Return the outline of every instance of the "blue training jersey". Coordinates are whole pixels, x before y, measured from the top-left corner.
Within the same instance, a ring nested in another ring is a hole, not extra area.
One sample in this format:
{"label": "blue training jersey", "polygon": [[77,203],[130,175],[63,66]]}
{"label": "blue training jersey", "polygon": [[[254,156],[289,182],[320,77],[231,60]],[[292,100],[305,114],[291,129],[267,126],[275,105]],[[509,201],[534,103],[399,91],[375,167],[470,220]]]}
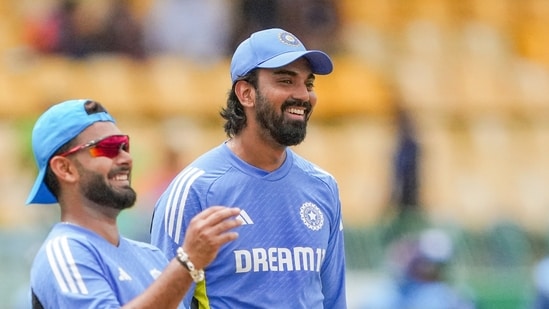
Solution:
{"label": "blue training jersey", "polygon": [[332,176],[304,159],[288,148],[286,159],[282,166],[273,172],[267,172],[252,166],[239,159],[224,143],[203,155],[183,170],[172,182],[157,202],[152,222],[151,241],[171,258],[185,238],[185,231],[191,220],[197,213],[210,206],[221,205],[238,207],[242,210],[239,216],[245,223],[235,230],[240,234],[238,239],[223,246],[214,261],[205,269],[206,279],[193,288],[194,293],[189,292],[183,302],[189,308],[213,308],[217,309],[230,308],[320,308],[333,309],[346,308],[345,287],[345,260],[341,208],[337,183]]}
{"label": "blue training jersey", "polygon": [[114,246],[99,235],[87,229],[72,224],[58,223],[52,229],[36,256],[31,269],[31,289],[44,307],[53,309],[66,308],[119,308],[140,294],[153,283],[167,265],[168,261],[163,253],[157,248],[149,244],[135,241],[121,237],[119,247]]}

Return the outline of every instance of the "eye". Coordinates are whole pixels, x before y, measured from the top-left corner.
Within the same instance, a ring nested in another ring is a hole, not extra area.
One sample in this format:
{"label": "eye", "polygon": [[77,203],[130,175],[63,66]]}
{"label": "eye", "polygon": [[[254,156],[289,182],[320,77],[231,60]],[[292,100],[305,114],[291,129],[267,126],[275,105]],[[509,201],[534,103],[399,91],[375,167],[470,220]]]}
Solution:
{"label": "eye", "polygon": [[126,152],[129,152],[129,144],[127,143],[122,143],[121,148],[123,150]]}

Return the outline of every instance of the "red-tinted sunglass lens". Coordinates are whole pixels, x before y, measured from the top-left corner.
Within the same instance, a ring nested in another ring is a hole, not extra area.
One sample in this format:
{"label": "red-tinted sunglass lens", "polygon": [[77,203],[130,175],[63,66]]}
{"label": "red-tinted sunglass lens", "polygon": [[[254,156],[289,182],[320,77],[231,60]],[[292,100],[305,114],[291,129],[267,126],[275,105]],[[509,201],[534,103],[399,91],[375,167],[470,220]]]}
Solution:
{"label": "red-tinted sunglass lens", "polygon": [[107,158],[112,158],[116,157],[121,149],[129,153],[129,137],[125,135],[113,135],[115,136],[110,136],[100,141],[92,147],[90,149],[90,154],[95,157],[102,156],[109,157]]}

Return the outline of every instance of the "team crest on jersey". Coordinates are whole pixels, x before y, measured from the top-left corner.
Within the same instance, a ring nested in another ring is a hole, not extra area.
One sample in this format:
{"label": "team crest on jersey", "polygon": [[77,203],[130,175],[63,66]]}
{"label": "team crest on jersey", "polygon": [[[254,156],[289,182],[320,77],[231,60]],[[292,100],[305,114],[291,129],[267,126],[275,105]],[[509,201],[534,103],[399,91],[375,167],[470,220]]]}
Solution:
{"label": "team crest on jersey", "polygon": [[301,206],[300,211],[300,215],[301,219],[306,226],[310,229],[314,231],[320,230],[323,226],[324,222],[324,218],[323,214],[319,208],[314,204],[310,202],[306,202]]}

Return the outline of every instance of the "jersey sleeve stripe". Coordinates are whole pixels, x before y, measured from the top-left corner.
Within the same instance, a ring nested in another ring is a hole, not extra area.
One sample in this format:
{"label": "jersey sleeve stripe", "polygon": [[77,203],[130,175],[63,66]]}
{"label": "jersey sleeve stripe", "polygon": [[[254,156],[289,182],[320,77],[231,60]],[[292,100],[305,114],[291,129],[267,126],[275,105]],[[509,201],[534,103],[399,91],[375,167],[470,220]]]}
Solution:
{"label": "jersey sleeve stripe", "polygon": [[[199,177],[204,173],[204,172],[200,170],[198,171],[192,175],[187,183],[183,192],[182,201],[186,201],[190,188],[191,184]],[[184,207],[180,207],[178,210],[176,229],[176,231],[181,231],[182,227],[183,215],[184,211]],[[179,244],[180,242],[180,237],[181,233],[177,233],[174,238],[175,242]]]}
{"label": "jersey sleeve stripe", "polygon": [[169,219],[174,217],[176,211],[177,205],[174,205],[174,201],[179,194],[181,188],[193,170],[192,168],[185,171],[181,174],[176,177],[173,188],[170,190],[167,201],[166,205],[165,218],[165,225],[167,234],[173,237],[174,221]]}
{"label": "jersey sleeve stripe", "polygon": [[46,245],[46,250],[48,261],[62,292],[66,293],[68,292],[82,294],[88,294],[88,291],[77,268],[68,244],[68,241],[66,237],[57,237],[50,240]]}
{"label": "jersey sleeve stripe", "polygon": [[88,294],[88,291],[76,264],[76,263],[70,249],[67,238],[64,236],[61,240],[61,244],[64,252],[66,256],[69,268],[74,278],[79,289],[82,294]]}
{"label": "jersey sleeve stripe", "polygon": [[[184,202],[191,185],[198,177],[205,172],[196,168],[189,168],[188,170],[183,172],[180,176],[178,176],[168,196],[165,215],[165,225],[167,234],[174,239],[174,242],[179,243],[180,237],[178,231],[180,230],[182,223],[182,219],[184,207]],[[182,190],[183,186],[186,189]]]}
{"label": "jersey sleeve stripe", "polygon": [[53,244],[52,242],[56,239],[53,239],[48,242],[46,246],[46,251],[49,263],[52,271],[60,288],[63,293],[67,293],[68,292],[68,288],[66,283],[65,282],[57,264],[56,259],[53,252]]}

